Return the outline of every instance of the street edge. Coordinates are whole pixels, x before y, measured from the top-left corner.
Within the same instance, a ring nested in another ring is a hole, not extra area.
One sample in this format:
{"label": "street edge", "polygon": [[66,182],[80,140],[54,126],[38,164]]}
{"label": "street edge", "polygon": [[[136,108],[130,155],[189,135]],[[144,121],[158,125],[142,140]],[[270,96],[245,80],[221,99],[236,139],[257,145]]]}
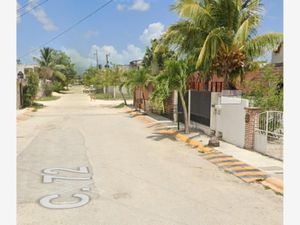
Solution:
{"label": "street edge", "polygon": [[[218,152],[220,152],[212,148],[208,147],[201,143],[192,139],[185,135],[180,133],[177,131],[173,129],[165,128],[167,129],[161,129],[159,132],[162,134],[174,135],[176,139],[187,144],[192,147],[197,149],[200,153],[205,153],[203,154]],[[283,195],[284,194],[283,187],[284,189],[283,181],[277,178],[273,177],[268,177],[264,179],[255,182],[259,183],[265,187],[271,189],[277,194]],[[135,116],[140,120],[145,123],[151,123],[150,119],[147,119],[145,114],[138,112],[135,111],[128,107],[129,111],[126,111],[126,113],[130,113],[130,114]],[[256,169],[260,171],[259,169],[255,168]],[[153,117],[152,120],[154,120]]]}

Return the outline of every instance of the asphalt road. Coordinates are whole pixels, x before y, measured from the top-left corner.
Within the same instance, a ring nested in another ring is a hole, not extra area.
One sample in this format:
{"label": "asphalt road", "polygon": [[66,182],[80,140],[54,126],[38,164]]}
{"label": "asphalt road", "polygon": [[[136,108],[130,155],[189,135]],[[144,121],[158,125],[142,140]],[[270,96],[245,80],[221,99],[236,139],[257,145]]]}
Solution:
{"label": "asphalt road", "polygon": [[119,102],[97,101],[92,103],[88,96],[82,93],[82,87],[74,87],[70,93],[62,95],[61,99],[46,103],[48,107],[28,114],[17,125],[17,225],[178,225],[283,225],[283,198],[270,190],[266,190],[260,185],[246,183],[235,177],[220,170],[214,165],[202,158],[197,151],[167,136],[163,136],[120,109],[114,108]]}

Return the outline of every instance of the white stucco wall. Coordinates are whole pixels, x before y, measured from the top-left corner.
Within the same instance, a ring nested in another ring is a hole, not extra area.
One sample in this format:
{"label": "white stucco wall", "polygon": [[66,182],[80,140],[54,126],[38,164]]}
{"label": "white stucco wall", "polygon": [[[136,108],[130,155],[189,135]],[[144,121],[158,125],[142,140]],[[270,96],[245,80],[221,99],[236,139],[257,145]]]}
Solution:
{"label": "white stucco wall", "polygon": [[243,98],[240,104],[222,104],[218,105],[219,109],[217,115],[217,131],[222,132],[222,139],[225,141],[235,145],[239,147],[244,147],[245,131],[245,107],[249,107],[249,101]]}
{"label": "white stucco wall", "polygon": [[39,67],[38,65],[34,64],[17,64],[16,71],[16,75],[21,71],[24,75],[24,79],[26,78],[25,69],[29,68],[34,69],[35,67]]}
{"label": "white stucco wall", "polygon": [[271,63],[275,64],[278,63],[283,63],[283,43],[282,45],[279,52],[277,53],[272,52],[272,58]]}

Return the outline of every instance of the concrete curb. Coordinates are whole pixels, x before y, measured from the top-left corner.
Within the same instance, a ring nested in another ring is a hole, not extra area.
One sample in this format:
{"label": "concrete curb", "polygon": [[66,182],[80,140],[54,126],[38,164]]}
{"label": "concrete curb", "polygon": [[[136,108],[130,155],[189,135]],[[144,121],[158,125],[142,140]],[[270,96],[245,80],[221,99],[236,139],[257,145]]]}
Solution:
{"label": "concrete curb", "polygon": [[[245,169],[247,168],[252,170],[256,170],[261,176],[254,176],[257,174],[253,174],[253,178],[239,176],[235,172],[230,169],[223,169],[228,172],[248,183],[251,183],[256,182],[261,184],[266,187],[271,189],[276,193],[283,195],[283,181],[277,178],[273,177],[268,177],[267,174],[260,170],[254,167],[248,165],[239,160],[235,160],[237,161],[244,164]],[[216,153],[216,154],[220,153],[224,154],[223,153],[212,148],[207,147],[205,146],[201,143],[192,139],[185,135],[180,133],[177,131],[173,129],[165,129],[163,128],[159,130],[159,133],[163,134],[174,135],[176,139],[185,143],[196,149],[201,153],[206,154]],[[129,113],[134,116],[138,119],[146,123],[154,123],[148,119],[142,114],[138,112],[134,112],[133,110],[126,111],[126,113]],[[227,156],[234,159],[236,159],[235,158],[231,156]],[[246,169],[244,173],[248,173]],[[208,160],[208,159],[204,157],[204,159]],[[215,163],[211,161],[212,163],[217,164]],[[223,168],[222,165],[221,168]]]}
{"label": "concrete curb", "polygon": [[277,178],[273,177],[270,177],[266,179],[265,180],[260,182],[263,186],[270,188],[275,192],[280,194],[283,195],[284,191],[284,186],[283,181]]}

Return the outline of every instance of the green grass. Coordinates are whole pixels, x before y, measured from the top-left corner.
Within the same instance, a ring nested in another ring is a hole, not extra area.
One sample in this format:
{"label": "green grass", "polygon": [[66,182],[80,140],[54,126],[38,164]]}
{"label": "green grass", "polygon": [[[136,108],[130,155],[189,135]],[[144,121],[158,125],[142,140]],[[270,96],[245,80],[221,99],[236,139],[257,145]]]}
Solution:
{"label": "green grass", "polygon": [[39,101],[51,101],[56,100],[60,98],[59,96],[46,96],[42,97],[36,100]]}
{"label": "green grass", "polygon": [[[114,98],[112,94],[108,94],[99,93],[95,94],[96,99],[103,100],[123,100],[122,96],[119,94],[116,95],[116,98]],[[129,99],[129,96],[125,95],[125,98],[128,99]]]}
{"label": "green grass", "polygon": [[122,108],[126,105],[123,103],[120,104],[114,107],[115,108]]}
{"label": "green grass", "polygon": [[[204,145],[204,147],[213,148],[215,148],[215,146],[213,146],[206,144],[208,145]],[[201,142],[202,142],[202,141],[201,140]]]}
{"label": "green grass", "polygon": [[32,111],[34,112],[39,111],[37,110],[45,107],[43,104],[41,104],[34,102],[31,107],[34,109]]}

